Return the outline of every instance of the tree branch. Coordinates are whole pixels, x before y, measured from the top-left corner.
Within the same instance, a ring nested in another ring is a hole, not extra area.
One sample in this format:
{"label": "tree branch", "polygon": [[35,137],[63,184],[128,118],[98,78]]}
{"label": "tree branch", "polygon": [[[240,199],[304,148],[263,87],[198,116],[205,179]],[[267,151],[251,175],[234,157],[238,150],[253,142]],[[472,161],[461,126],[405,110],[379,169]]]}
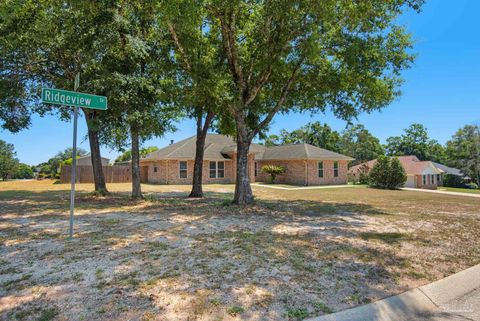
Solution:
{"label": "tree branch", "polygon": [[167,23],[169,31],[172,36],[174,42],[180,54],[180,57],[184,64],[188,72],[192,72],[192,68],[187,58],[186,52],[180,41],[178,37],[178,35],[173,24],[169,21]]}
{"label": "tree branch", "polygon": [[282,107],[287,97],[292,85],[295,81],[299,70],[304,60],[303,58],[297,65],[293,71],[291,75],[283,87],[281,95],[275,106],[270,110],[264,120],[260,122],[256,128],[249,133],[249,139],[253,139],[253,137],[259,133],[266,125],[268,125],[275,115]]}
{"label": "tree branch", "polygon": [[238,60],[238,52],[236,46],[235,36],[235,32],[232,26],[235,21],[235,16],[232,11],[230,19],[232,20],[229,24],[223,15],[220,15],[219,18],[221,26],[221,30],[223,41],[224,48],[227,55],[227,59],[235,82],[239,86],[242,96],[242,101],[245,93],[246,85],[242,68]]}

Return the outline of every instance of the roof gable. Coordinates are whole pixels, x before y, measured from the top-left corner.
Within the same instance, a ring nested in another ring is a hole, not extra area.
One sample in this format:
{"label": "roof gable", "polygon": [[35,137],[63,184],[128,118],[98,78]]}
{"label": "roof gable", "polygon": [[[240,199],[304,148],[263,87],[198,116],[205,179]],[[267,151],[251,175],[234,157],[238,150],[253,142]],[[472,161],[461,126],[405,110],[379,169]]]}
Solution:
{"label": "roof gable", "polygon": [[[255,159],[260,160],[353,160],[353,158],[337,153],[308,144],[296,144],[267,147],[257,144],[251,144],[249,151],[255,154]],[[193,160],[195,157],[196,141],[196,136],[193,136],[146,155],[142,160],[185,160]],[[204,156],[204,160],[225,160],[229,159],[229,155],[236,153],[236,144],[233,138],[228,136],[216,134],[207,134],[205,143]]]}
{"label": "roof gable", "polygon": [[[185,160],[192,160],[195,158],[196,142],[196,136],[193,136],[169,145],[145,156],[142,160]],[[216,134],[207,134],[205,141],[204,156],[204,160],[224,160],[229,159],[221,152],[227,147],[235,144],[233,138],[228,136]]]}
{"label": "roof gable", "polygon": [[353,158],[308,144],[291,144],[287,145],[283,145],[268,147],[266,147],[264,152],[260,159],[265,160],[354,160]]}

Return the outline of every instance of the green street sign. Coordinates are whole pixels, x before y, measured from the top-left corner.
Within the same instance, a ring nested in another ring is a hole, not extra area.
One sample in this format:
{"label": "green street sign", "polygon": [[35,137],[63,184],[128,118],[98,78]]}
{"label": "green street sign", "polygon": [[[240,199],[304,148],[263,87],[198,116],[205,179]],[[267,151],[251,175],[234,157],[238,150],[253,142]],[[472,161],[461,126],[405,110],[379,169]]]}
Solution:
{"label": "green street sign", "polygon": [[54,104],[68,106],[73,106],[92,109],[105,110],[107,109],[107,97],[71,91],[61,90],[58,89],[42,88],[42,92],[41,97],[43,103]]}

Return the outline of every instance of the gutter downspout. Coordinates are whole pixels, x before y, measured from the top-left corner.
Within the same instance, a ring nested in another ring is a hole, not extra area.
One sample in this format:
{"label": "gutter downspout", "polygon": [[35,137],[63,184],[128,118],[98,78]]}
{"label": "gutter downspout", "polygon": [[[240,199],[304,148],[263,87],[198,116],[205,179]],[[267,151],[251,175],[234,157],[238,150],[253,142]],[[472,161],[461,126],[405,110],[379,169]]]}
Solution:
{"label": "gutter downspout", "polygon": [[168,160],[166,160],[166,184],[168,184]]}
{"label": "gutter downspout", "polygon": [[310,185],[308,183],[308,161],[306,160],[304,161],[305,167],[305,186],[306,186]]}

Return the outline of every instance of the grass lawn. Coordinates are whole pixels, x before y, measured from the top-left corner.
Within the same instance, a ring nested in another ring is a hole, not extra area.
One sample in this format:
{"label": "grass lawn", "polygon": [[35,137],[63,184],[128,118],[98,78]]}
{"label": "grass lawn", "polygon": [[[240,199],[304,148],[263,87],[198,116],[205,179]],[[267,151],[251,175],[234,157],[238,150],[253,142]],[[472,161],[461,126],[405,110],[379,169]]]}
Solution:
{"label": "grass lawn", "polygon": [[466,193],[480,194],[480,189],[470,189],[462,188],[444,187],[438,187],[438,190],[455,192]]}
{"label": "grass lawn", "polygon": [[230,185],[206,185],[207,199],[185,199],[190,186],[142,185],[147,200],[135,202],[128,198],[129,184],[113,184],[108,186],[112,194],[104,199],[91,196],[92,184],[79,184],[76,206],[75,239],[67,240],[68,223],[69,185],[54,184],[50,181],[0,182],[0,319],[15,320],[296,320],[332,312],[377,300],[438,279],[480,263],[480,203],[478,199],[441,194],[375,190],[364,187],[309,190],[279,190],[253,186],[257,200],[254,206],[240,207],[229,205],[234,187]]}

